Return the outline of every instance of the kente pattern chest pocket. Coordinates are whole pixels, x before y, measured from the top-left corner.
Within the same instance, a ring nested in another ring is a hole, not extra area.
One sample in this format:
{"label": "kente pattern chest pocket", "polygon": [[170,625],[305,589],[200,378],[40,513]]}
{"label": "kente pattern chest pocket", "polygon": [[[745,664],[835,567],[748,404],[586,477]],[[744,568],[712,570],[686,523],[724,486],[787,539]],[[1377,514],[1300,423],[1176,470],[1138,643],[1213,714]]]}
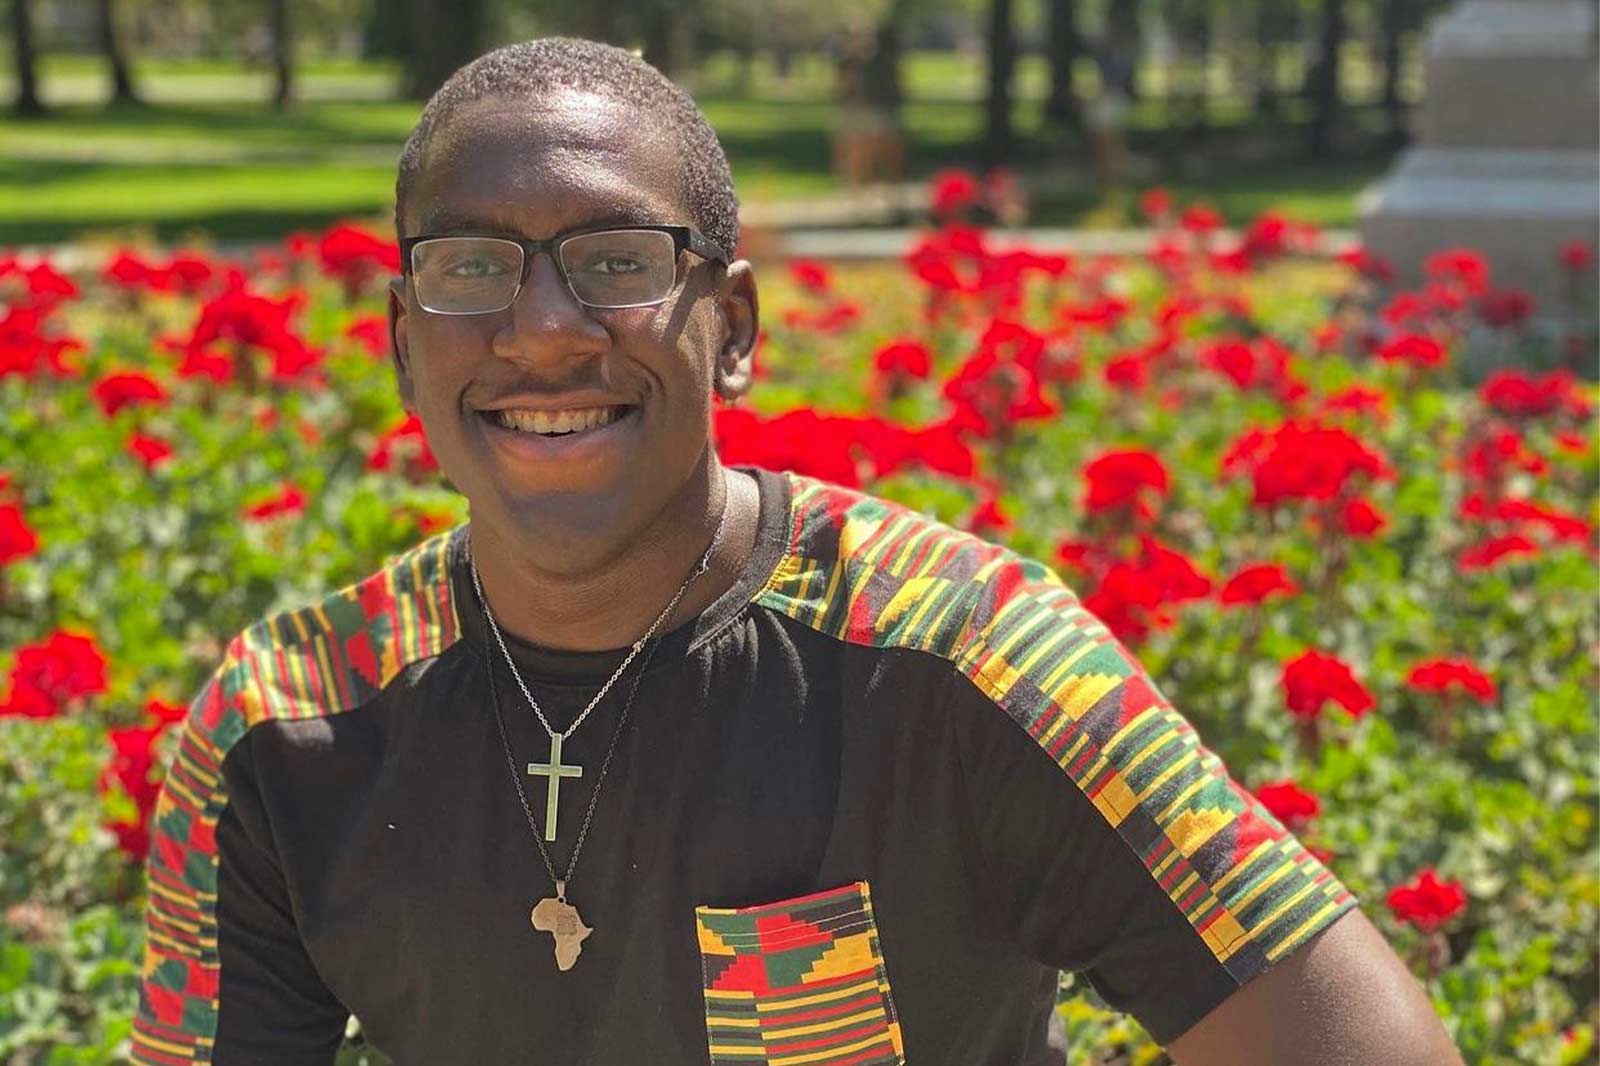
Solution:
{"label": "kente pattern chest pocket", "polygon": [[708,1044],[712,1066],[760,1063],[775,1066],[903,1066],[905,1061],[899,1019],[894,1005],[867,882],[859,881],[817,893],[735,909],[696,907],[696,921],[702,965]]}

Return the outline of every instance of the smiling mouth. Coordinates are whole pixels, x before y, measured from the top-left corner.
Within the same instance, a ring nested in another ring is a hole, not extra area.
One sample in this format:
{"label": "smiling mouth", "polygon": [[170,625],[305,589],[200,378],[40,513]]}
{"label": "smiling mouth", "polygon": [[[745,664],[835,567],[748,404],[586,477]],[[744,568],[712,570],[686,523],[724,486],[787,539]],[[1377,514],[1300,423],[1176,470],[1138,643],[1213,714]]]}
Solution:
{"label": "smiling mouth", "polygon": [[624,419],[639,409],[633,405],[615,405],[611,406],[554,412],[546,411],[522,411],[511,409],[479,411],[478,415],[491,425],[509,431],[551,439],[556,439],[581,435],[606,427]]}

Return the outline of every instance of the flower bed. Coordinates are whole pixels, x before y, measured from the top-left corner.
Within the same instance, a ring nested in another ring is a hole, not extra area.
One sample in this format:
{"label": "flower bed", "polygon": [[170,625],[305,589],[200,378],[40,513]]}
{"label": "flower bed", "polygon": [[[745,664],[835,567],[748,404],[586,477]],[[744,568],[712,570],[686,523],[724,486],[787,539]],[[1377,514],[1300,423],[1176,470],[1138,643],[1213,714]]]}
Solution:
{"label": "flower bed", "polygon": [[[767,325],[752,399],[716,412],[724,460],[794,468],[901,500],[1050,563],[1141,660],[1243,784],[1347,883],[1428,989],[1468,1062],[1575,1063],[1590,1059],[1597,1006],[1594,668],[1597,649],[1595,388],[1564,369],[1504,369],[1467,386],[1454,363],[1466,336],[1487,330],[1514,352],[1533,308],[1467,249],[1435,257],[1422,291],[1384,295],[1386,265],[1356,250],[1337,262],[1302,259],[1317,233],[1274,215],[1229,238],[1204,206],[1145,201],[1162,235],[1149,258],[1115,262],[991,248],[969,218],[982,185],[949,182],[936,200],[946,215],[901,266],[836,268],[804,261],[767,280]],[[400,410],[388,359],[381,284],[397,267],[392,243],[346,224],[233,263],[199,252],[118,251],[77,277],[0,252],[0,820],[0,1060],[117,1062],[137,996],[143,860],[169,731],[232,636],[267,613],[324,595],[465,516],[464,502],[442,482],[419,423]],[[1098,1062],[1161,1062],[1140,1028],[1065,981],[1062,1011],[1073,1047]],[[1575,245],[1562,253],[1578,291],[1593,288],[1593,250]],[[1593,335],[1580,335],[1555,357],[1592,362]]]}

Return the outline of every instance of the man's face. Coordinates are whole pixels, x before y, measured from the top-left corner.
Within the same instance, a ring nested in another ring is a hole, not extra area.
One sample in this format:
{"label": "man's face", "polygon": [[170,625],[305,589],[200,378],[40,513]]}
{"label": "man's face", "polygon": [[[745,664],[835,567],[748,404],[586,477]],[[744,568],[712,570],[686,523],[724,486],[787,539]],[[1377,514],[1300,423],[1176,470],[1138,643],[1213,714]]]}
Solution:
{"label": "man's face", "polygon": [[[411,283],[391,286],[390,309],[401,396],[407,409],[418,413],[446,476],[471,501],[473,516],[506,537],[529,538],[554,547],[547,569],[576,572],[606,562],[663,512],[703,460],[709,443],[713,382],[729,398],[746,390],[756,323],[755,288],[747,263],[723,268],[686,251],[679,259],[678,283],[663,304],[639,308],[593,310],[576,301],[547,252],[534,255],[514,304],[501,311],[460,316],[423,311]],[[693,224],[680,191],[680,161],[675,142],[635,109],[594,95],[566,92],[536,102],[484,100],[455,113],[433,137],[402,222],[407,235],[476,235],[544,239],[577,227],[608,224]],[[555,438],[500,426],[484,411],[509,404],[522,408],[566,409],[626,406],[628,414],[600,428]]]}

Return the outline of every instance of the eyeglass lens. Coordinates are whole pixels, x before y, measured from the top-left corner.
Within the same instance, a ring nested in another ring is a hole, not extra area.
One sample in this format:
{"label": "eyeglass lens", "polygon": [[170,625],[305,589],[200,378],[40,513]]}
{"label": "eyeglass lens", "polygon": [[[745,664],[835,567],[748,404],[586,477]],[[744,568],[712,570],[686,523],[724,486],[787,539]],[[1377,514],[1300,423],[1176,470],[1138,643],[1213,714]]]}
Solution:
{"label": "eyeglass lens", "polygon": [[[588,306],[613,308],[648,305],[667,298],[676,280],[676,246],[671,234],[649,230],[611,230],[569,237],[556,248],[562,270],[575,297]],[[412,271],[418,300],[425,309],[437,313],[478,313],[504,309],[515,299],[523,268],[523,250],[517,242],[491,237],[447,237],[422,240],[412,247]]]}

